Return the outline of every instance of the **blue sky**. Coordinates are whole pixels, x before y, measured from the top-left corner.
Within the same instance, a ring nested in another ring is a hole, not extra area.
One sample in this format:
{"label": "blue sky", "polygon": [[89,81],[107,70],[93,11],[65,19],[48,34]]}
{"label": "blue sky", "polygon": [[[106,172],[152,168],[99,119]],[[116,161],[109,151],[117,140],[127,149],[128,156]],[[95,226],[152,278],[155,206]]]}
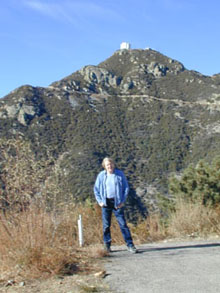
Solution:
{"label": "blue sky", "polygon": [[26,84],[34,86],[47,86],[51,83],[61,79],[86,65],[96,65],[111,56],[119,47],[122,41],[130,42],[133,49],[150,47],[166,55],[183,63],[186,68],[198,71],[206,75],[212,75],[220,72],[220,22],[219,18],[220,0],[90,0],[1,0],[0,13],[0,98],[20,86]]}

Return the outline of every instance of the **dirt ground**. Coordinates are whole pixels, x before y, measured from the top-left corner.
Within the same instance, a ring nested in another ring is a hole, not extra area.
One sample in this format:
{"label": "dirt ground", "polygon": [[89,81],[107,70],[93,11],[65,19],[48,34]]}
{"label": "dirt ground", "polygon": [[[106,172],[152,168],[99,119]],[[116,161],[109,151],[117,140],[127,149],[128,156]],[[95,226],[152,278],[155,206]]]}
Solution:
{"label": "dirt ground", "polygon": [[6,283],[2,283],[0,286],[0,292],[17,293],[35,293],[39,292],[46,293],[72,293],[95,292],[112,292],[107,284],[103,280],[103,276],[96,276],[93,274],[84,276],[77,275],[61,277],[55,277],[51,279],[45,280],[38,280],[16,283],[12,284]]}

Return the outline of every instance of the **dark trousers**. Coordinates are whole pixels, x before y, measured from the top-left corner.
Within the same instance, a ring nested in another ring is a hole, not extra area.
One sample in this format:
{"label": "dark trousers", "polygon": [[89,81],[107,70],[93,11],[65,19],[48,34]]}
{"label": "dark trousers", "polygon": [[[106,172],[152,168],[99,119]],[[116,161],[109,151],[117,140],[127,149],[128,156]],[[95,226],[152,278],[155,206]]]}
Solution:
{"label": "dark trousers", "polygon": [[118,223],[123,236],[125,243],[126,241],[127,246],[133,246],[133,242],[130,231],[126,223],[126,220],[124,214],[124,207],[117,209],[114,208],[114,200],[110,199],[107,199],[107,206],[102,207],[102,212],[103,232],[103,237],[104,243],[110,245],[111,243],[111,233],[110,229],[111,225],[112,211],[116,217]]}

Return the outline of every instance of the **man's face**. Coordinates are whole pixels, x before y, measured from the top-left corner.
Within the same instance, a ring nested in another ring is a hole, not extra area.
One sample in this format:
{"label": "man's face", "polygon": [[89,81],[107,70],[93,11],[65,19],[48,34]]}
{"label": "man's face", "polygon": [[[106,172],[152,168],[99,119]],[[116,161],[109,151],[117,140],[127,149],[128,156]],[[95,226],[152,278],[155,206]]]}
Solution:
{"label": "man's face", "polygon": [[114,171],[114,164],[111,162],[110,161],[106,161],[105,164],[105,168],[107,172],[108,173],[112,174]]}

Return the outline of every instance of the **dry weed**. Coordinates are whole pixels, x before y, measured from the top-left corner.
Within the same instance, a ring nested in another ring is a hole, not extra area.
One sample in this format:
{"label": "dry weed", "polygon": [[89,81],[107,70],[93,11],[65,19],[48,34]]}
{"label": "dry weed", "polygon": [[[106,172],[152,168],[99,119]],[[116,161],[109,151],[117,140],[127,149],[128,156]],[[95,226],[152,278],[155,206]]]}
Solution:
{"label": "dry weed", "polygon": [[[102,247],[102,232],[101,209],[96,205],[92,206],[68,204],[59,205],[56,210],[48,211],[45,204],[35,202],[21,211],[17,211],[9,209],[6,211],[1,211],[0,218],[0,275],[1,279],[15,278],[31,278],[46,277],[57,274],[65,274],[86,271],[92,271],[94,262],[93,260],[107,256]],[[113,242],[118,244],[122,243],[121,233],[115,219],[112,220],[112,236]],[[83,221],[84,243],[84,247],[80,248],[78,242],[78,232],[77,221],[80,213]]]}
{"label": "dry weed", "polygon": [[11,211],[1,212],[0,225],[0,257],[1,263],[0,270],[1,278],[4,279],[4,276],[11,277],[17,276],[33,278],[63,273],[72,272],[80,269],[81,262],[77,239],[77,226],[69,210],[69,206],[55,212],[47,212],[46,208],[40,207],[34,204],[20,212]]}
{"label": "dry weed", "polygon": [[161,215],[159,214],[153,214],[148,216],[146,220],[142,220],[136,225],[129,224],[133,238],[135,243],[138,244],[155,241],[163,240],[167,235],[166,228],[161,220]]}
{"label": "dry weed", "polygon": [[220,210],[212,207],[206,206],[199,202],[195,203],[187,202],[183,200],[179,200],[176,205],[176,212],[171,214],[169,224],[168,231],[169,235],[174,237],[185,236],[202,236],[206,237],[215,234],[219,235],[220,231]]}

